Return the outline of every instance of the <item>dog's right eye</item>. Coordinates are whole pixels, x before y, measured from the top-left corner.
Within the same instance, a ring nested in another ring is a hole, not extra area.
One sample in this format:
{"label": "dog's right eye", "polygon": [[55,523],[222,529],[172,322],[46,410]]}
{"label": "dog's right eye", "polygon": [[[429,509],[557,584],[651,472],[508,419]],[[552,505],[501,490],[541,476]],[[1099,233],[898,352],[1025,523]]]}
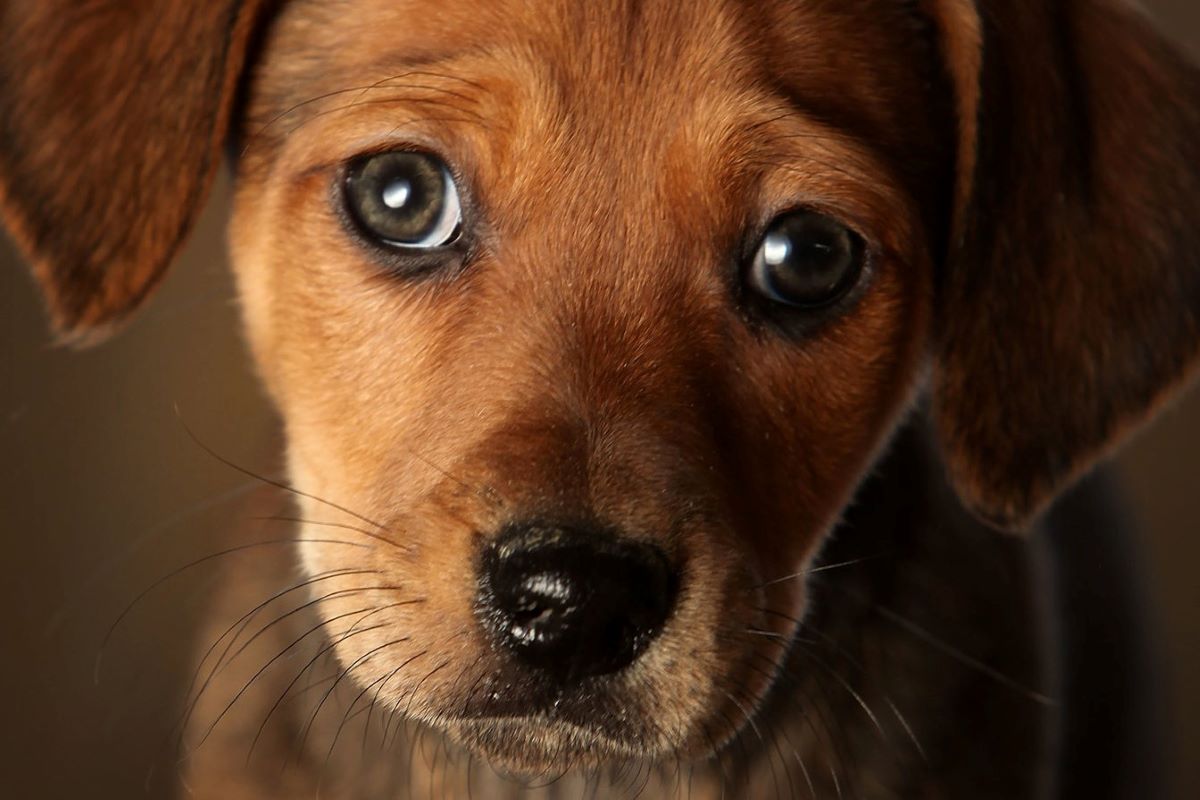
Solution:
{"label": "dog's right eye", "polygon": [[462,210],[454,179],[445,163],[430,154],[412,151],[395,151],[360,158],[351,164],[345,177],[344,192],[347,209],[360,228],[372,238],[397,249],[429,250],[452,244],[461,234]]}

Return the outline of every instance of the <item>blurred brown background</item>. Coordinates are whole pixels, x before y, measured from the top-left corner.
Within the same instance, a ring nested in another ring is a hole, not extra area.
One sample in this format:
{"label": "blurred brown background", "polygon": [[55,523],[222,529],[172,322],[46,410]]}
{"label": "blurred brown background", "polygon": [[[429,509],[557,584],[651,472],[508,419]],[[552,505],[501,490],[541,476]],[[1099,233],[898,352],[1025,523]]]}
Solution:
{"label": "blurred brown background", "polygon": [[[194,569],[157,587],[115,630],[95,681],[94,660],[108,629],[130,599],[181,564],[218,550],[248,479],[206,455],[184,427],[221,454],[254,469],[273,472],[274,421],[254,381],[240,342],[232,287],[224,261],[223,227],[228,187],[222,185],[190,247],[155,299],[129,330],[101,348],[79,354],[51,348],[33,287],[4,239],[0,240],[0,531],[5,548],[0,584],[0,770],[7,797],[62,798],[162,797],[172,758],[168,745],[188,667],[192,625],[217,575],[210,565]],[[1200,511],[1200,391],[1194,390],[1122,454],[1120,467],[1144,530],[1145,562],[1173,691],[1172,715],[1180,743],[1173,757],[1180,799],[1200,797]],[[1168,32],[1200,54],[1200,4],[1193,0],[1149,0]]]}

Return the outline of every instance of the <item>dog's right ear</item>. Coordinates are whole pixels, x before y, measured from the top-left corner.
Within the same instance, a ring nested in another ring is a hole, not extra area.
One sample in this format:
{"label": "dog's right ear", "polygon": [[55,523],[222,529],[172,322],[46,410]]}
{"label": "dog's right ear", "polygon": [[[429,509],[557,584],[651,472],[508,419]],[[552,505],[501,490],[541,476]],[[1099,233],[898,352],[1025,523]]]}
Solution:
{"label": "dog's right ear", "polygon": [[203,204],[220,160],[249,46],[267,1],[261,0],[25,0],[0,6],[0,214],[34,268],[57,330],[73,343],[93,339],[119,322],[149,294],[184,241]]}

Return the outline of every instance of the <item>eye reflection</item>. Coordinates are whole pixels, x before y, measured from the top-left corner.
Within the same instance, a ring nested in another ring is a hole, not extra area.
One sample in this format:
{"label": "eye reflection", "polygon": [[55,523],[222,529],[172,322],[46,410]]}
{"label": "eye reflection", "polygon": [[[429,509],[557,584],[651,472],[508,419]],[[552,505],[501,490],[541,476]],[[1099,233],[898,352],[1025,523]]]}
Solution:
{"label": "eye reflection", "polygon": [[763,257],[767,264],[774,265],[779,265],[784,263],[790,254],[791,250],[791,244],[787,238],[777,233],[767,234],[763,244]]}
{"label": "eye reflection", "polygon": [[392,209],[398,209],[403,207],[407,203],[412,192],[412,188],[410,183],[406,181],[396,181],[384,190],[382,199],[387,206]]}

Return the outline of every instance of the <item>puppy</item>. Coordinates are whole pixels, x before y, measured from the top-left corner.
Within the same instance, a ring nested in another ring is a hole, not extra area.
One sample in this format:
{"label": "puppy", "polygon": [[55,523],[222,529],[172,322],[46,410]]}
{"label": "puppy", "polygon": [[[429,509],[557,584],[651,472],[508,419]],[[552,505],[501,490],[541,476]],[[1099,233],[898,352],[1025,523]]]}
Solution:
{"label": "puppy", "polygon": [[[1111,622],[1116,647],[1090,655],[1073,622],[1080,558],[1104,562],[1114,525],[1087,489],[1046,519],[1047,506],[1183,383],[1200,345],[1200,77],[1132,11],[1109,0],[596,0],[51,1],[6,5],[0,30],[0,206],[46,292],[51,316],[66,342],[92,343],[122,322],[151,292],[189,231],[229,141],[237,178],[230,241],[250,349],[284,421],[298,560],[252,560],[215,606],[229,614],[200,668],[184,784],[198,797],[392,797],[405,794],[931,798],[1141,797],[1132,698],[1108,689],[1135,674],[1121,606],[1090,611]],[[994,531],[1054,527],[1025,542]]]}

